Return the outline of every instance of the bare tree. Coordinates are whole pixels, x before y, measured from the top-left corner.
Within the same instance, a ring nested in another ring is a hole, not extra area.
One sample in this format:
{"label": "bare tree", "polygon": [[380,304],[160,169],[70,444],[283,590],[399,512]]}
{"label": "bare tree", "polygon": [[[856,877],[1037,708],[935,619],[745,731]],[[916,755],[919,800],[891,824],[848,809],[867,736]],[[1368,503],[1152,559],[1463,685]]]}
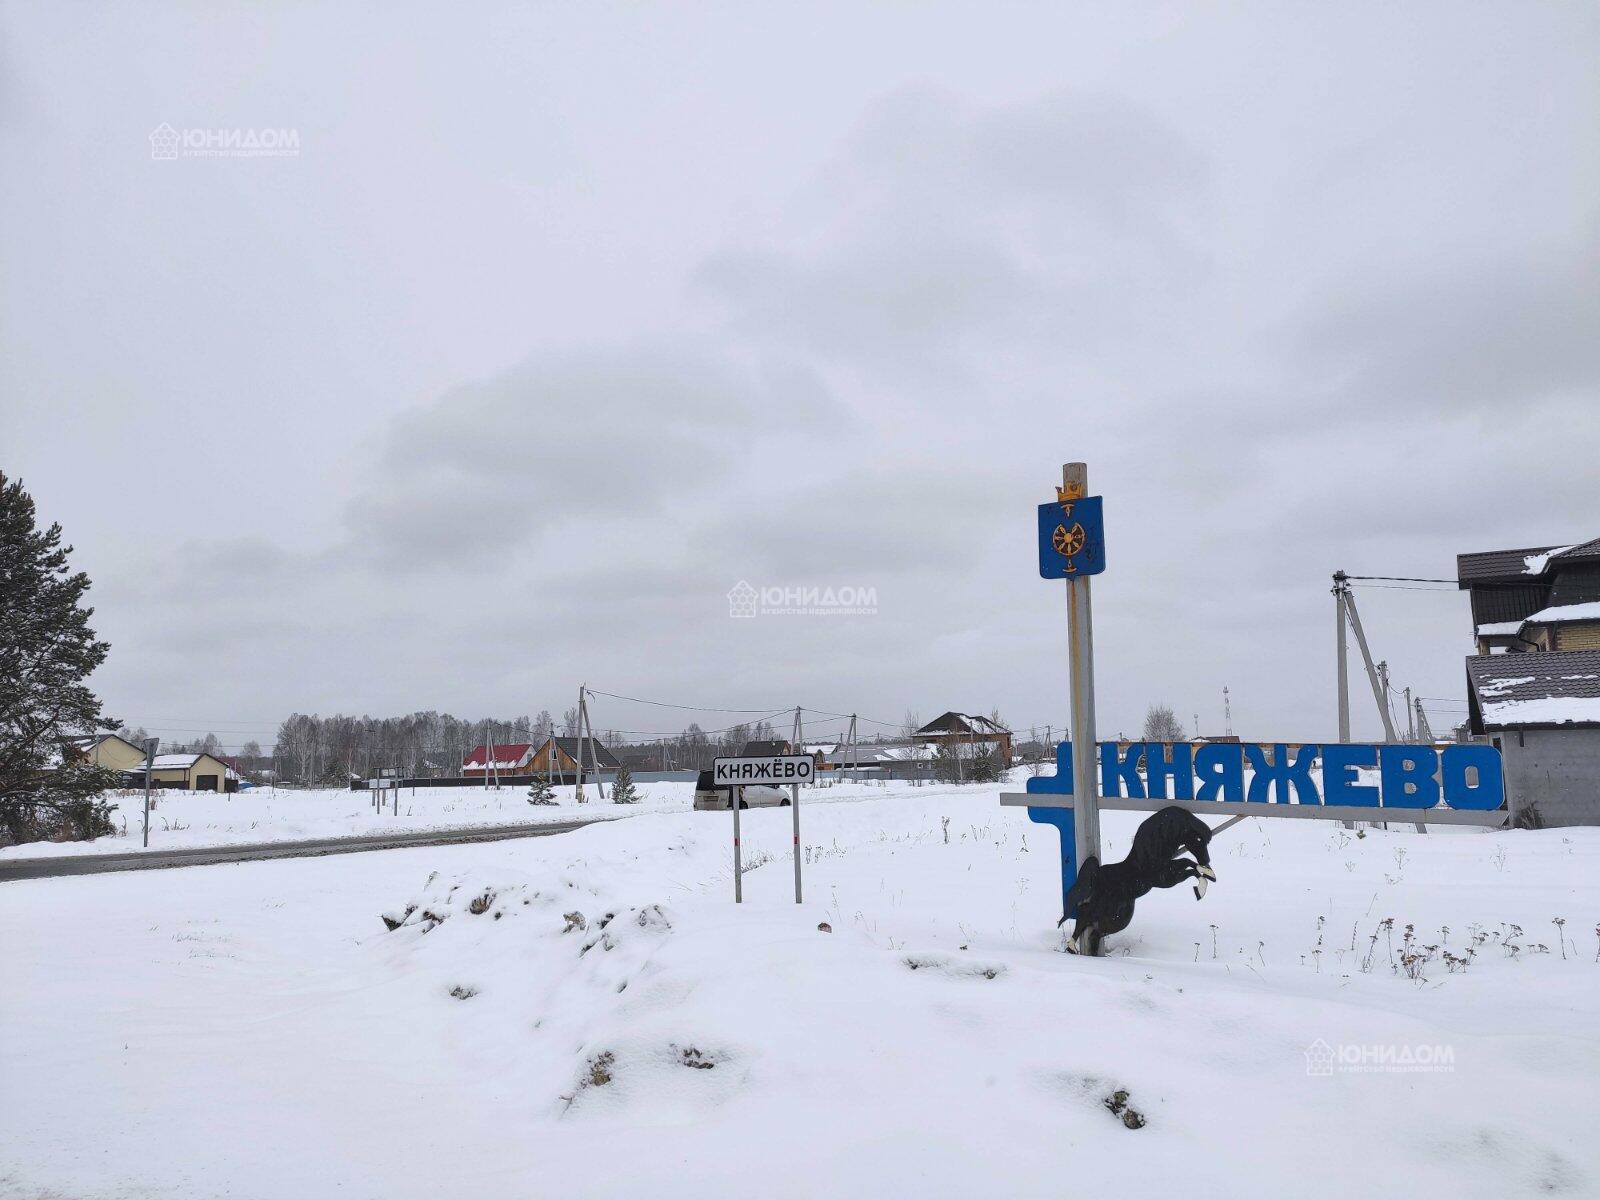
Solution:
{"label": "bare tree", "polygon": [[919,714],[915,710],[907,709],[902,720],[901,733],[903,737],[909,740],[914,739],[918,731],[922,728],[923,724]]}
{"label": "bare tree", "polygon": [[1143,732],[1143,741],[1150,742],[1172,743],[1187,740],[1184,728],[1169,705],[1161,704],[1152,704],[1148,709],[1144,719]]}
{"label": "bare tree", "polygon": [[564,711],[562,722],[563,736],[574,737],[579,735],[579,712],[577,708],[569,708]]}

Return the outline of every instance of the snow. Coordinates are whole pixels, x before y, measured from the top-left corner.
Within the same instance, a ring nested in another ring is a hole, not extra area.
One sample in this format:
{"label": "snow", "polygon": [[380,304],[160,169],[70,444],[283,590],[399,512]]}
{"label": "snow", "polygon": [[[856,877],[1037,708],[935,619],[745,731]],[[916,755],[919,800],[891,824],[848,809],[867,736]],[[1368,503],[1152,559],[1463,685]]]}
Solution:
{"label": "snow", "polygon": [[1495,727],[1544,724],[1600,724],[1600,696],[1565,696],[1491,701],[1481,699],[1482,717],[1485,723]]}
{"label": "snow", "polygon": [[185,753],[156,755],[153,761],[154,769],[182,768],[192,766],[199,758],[199,754]]}
{"label": "snow", "polygon": [[[481,787],[400,789],[400,816],[396,816],[388,799],[382,812],[375,812],[365,790],[255,788],[233,793],[155,791],[150,850],[325,838],[423,830],[570,821],[577,818],[621,816],[639,812],[687,811],[692,805],[693,783],[639,784],[640,803],[618,807],[608,800],[599,801],[592,781],[585,786],[586,804],[576,804],[573,785],[552,788],[554,806],[529,806],[526,785],[506,785],[497,791]],[[144,792],[134,789],[110,793],[117,833],[91,842],[35,843],[0,848],[0,860],[61,855],[141,851]]]}
{"label": "snow", "polygon": [[1553,606],[1539,611],[1526,618],[1527,623],[1557,623],[1584,620],[1600,620],[1600,600],[1573,604]]}
{"label": "snow", "polygon": [[1476,631],[1479,636],[1513,636],[1520,632],[1523,623],[1518,621],[1479,624]]}
{"label": "snow", "polygon": [[1528,676],[1506,677],[1495,679],[1485,680],[1478,688],[1480,698],[1491,697],[1513,688],[1533,682],[1537,676]]}
{"label": "snow", "polygon": [[[1246,820],[1213,843],[1219,879],[1199,904],[1187,888],[1151,894],[1103,961],[1062,954],[1055,832],[997,804],[996,786],[831,789],[801,808],[807,903],[793,904],[788,810],[747,811],[745,905],[732,905],[728,813],[652,812],[553,838],[0,884],[7,985],[0,989],[0,1191],[29,1196],[474,1197],[1156,1196],[1401,1195],[1457,1199],[1600,1191],[1600,1147],[1591,1131],[1600,1065],[1600,830],[1371,832],[1359,839],[1333,823]],[[1409,921],[1421,942],[1476,957],[1458,974],[1435,957],[1416,982],[1395,966]],[[1137,814],[1104,814],[1108,854],[1125,854]],[[1128,1130],[1101,1102],[1120,1088],[1148,1122]],[[1306,1050],[1321,1041],[1341,1055],[1331,1076],[1309,1074]],[[1408,1069],[1440,1055],[1448,1071]]]}
{"label": "snow", "polygon": [[[1584,724],[1600,724],[1600,696],[1573,695],[1518,698],[1503,698],[1503,693],[1533,683],[1537,676],[1518,676],[1484,681],[1477,687],[1483,722],[1492,726],[1577,723]],[[1562,681],[1575,681],[1589,679],[1595,676],[1578,673],[1559,676]]]}
{"label": "snow", "polygon": [[1543,574],[1547,568],[1549,560],[1573,549],[1574,545],[1568,545],[1537,554],[1525,556],[1524,561],[1524,574],[1535,575]]}

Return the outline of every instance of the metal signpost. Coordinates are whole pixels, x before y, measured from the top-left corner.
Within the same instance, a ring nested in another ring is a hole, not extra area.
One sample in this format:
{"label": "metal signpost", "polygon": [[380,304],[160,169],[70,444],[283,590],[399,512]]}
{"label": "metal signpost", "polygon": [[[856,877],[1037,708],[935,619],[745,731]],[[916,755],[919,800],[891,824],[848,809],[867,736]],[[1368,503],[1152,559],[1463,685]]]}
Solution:
{"label": "metal signpost", "polygon": [[150,738],[145,741],[146,763],[144,795],[144,814],[143,847],[148,849],[149,825],[153,768],[154,761],[159,742],[158,738]]}
{"label": "metal signpost", "polygon": [[[1073,873],[1086,859],[1100,855],[1099,805],[1094,770],[1095,725],[1091,591],[1091,576],[1104,571],[1106,560],[1101,497],[1087,495],[1087,466],[1083,463],[1065,463],[1056,502],[1038,506],[1039,568],[1041,577],[1066,579],[1069,637],[1070,703],[1073,779],[1080,781],[1069,818],[1060,810],[1029,809],[1032,820],[1056,825],[1061,834],[1063,860],[1073,859]],[[1098,944],[1091,944],[1085,952],[1098,955]]]}
{"label": "metal signpost", "polygon": [[399,787],[398,768],[380,768],[377,776],[368,779],[368,790],[373,794],[375,811],[381,813],[384,801],[384,791],[392,791],[394,815],[398,817]]}
{"label": "metal signpost", "polygon": [[744,787],[751,784],[763,784],[778,787],[793,784],[794,790],[792,801],[795,863],[795,903],[801,903],[801,881],[798,806],[798,785],[815,782],[815,762],[809,754],[715,758],[713,765],[712,787],[729,789],[733,820],[734,885],[736,903],[742,903],[742,861],[740,845],[740,815]]}

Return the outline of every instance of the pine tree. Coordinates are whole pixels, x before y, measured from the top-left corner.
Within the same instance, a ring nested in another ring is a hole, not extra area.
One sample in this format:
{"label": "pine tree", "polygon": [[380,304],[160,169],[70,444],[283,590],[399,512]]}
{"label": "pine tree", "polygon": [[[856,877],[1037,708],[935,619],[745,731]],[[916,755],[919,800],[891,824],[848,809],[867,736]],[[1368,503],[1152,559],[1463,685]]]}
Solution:
{"label": "pine tree", "polygon": [[621,804],[631,804],[639,802],[640,796],[633,782],[631,772],[626,765],[620,765],[613,786],[612,798],[614,803]]}
{"label": "pine tree", "polygon": [[0,839],[21,843],[48,837],[90,839],[112,832],[108,805],[97,797],[116,782],[115,773],[87,762],[76,751],[72,738],[95,733],[104,725],[100,702],[84,681],[107,657],[108,644],[97,640],[87,621],[94,611],[81,603],[91,583],[85,573],[68,574],[67,559],[72,547],[62,547],[60,525],[37,529],[35,503],[20,483],[0,472],[0,682]]}
{"label": "pine tree", "polygon": [[536,775],[531,782],[527,795],[527,800],[530,805],[552,805],[556,803],[551,785],[548,778],[543,775]]}
{"label": "pine tree", "polygon": [[971,760],[968,781],[976,783],[996,783],[1000,777],[1000,766],[999,747],[992,751],[985,749],[978,749]]}

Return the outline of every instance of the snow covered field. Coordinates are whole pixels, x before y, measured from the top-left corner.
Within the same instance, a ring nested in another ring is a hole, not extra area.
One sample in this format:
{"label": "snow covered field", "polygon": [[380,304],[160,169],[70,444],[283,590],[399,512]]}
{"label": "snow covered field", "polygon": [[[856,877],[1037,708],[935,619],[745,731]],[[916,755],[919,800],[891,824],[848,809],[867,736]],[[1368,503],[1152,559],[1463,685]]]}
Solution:
{"label": "snow covered field", "polygon": [[[1187,888],[1151,894],[1103,961],[1061,954],[1055,833],[997,805],[996,788],[869,790],[803,808],[807,904],[794,906],[787,809],[747,814],[745,905],[732,905],[729,814],[660,811],[547,839],[1,884],[0,1195],[96,1197],[767,1197],[878,1196],[1492,1197],[1600,1194],[1600,944],[1600,830],[1352,834],[1324,823],[1244,821],[1214,842],[1219,880],[1199,904]],[[1137,815],[1105,814],[1110,855],[1125,852]],[[1103,1103],[1121,1091],[1146,1124],[1131,1129]],[[1409,923],[1427,958],[1404,968]],[[339,820],[360,822],[364,797],[351,796]]]}
{"label": "snow covered field", "polygon": [[[585,788],[587,804],[577,805],[573,786],[555,788],[555,806],[531,806],[525,801],[526,787],[402,789],[398,817],[387,801],[381,814],[374,811],[368,793],[339,789],[298,790],[258,788],[229,795],[172,791],[158,792],[151,820],[151,850],[338,837],[444,828],[504,825],[689,810],[692,800],[693,785],[682,781],[638,785],[642,800],[634,806],[617,806],[597,799],[592,783]],[[142,848],[143,792],[116,792],[108,798],[119,807],[113,817],[118,833],[90,842],[36,843],[0,848],[0,858],[27,858],[58,855],[137,852]]]}

